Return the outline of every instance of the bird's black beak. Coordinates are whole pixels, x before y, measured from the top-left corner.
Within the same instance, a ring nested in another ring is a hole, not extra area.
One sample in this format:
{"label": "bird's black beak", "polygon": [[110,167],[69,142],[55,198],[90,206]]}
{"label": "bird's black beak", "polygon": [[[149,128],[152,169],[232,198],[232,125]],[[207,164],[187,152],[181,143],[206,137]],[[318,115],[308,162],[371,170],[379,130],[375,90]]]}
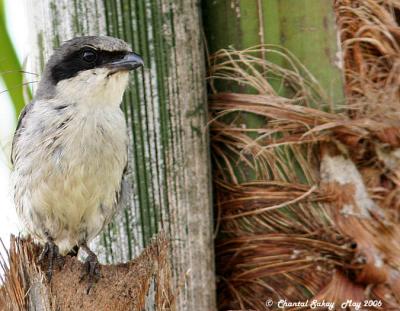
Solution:
{"label": "bird's black beak", "polygon": [[133,70],[138,68],[144,66],[144,62],[142,58],[137,54],[132,52],[128,52],[122,59],[119,59],[107,64],[107,67],[114,69],[115,71],[126,70]]}

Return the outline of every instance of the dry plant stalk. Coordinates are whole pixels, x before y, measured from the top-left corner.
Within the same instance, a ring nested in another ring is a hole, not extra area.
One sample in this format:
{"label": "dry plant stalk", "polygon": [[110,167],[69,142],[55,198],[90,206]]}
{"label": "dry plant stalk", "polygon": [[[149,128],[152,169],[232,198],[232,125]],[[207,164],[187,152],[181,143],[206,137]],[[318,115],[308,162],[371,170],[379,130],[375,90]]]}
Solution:
{"label": "dry plant stalk", "polygon": [[[399,84],[397,70],[400,56],[394,34],[400,32],[396,20],[399,1],[342,1],[335,2],[345,58],[347,105],[335,110],[328,106],[325,94],[315,79],[292,54],[279,47],[264,45],[241,51],[221,50],[210,58],[210,84],[214,94],[210,98],[211,127],[218,230],[216,246],[219,306],[221,310],[266,310],[266,299],[297,301],[316,299],[340,303],[347,300],[377,299],[382,301],[384,310],[400,310],[400,125]],[[219,80],[225,81],[233,88],[247,93],[218,93]],[[265,54],[267,59],[272,54],[281,56],[288,67],[282,68],[260,57]],[[249,118],[258,118],[263,127],[250,127]],[[270,85],[271,80],[281,81],[282,88],[277,90]],[[379,42],[386,48],[375,51]]]}
{"label": "dry plant stalk", "polygon": [[400,2],[396,0],[335,0],[335,7],[342,44],[346,84],[346,92],[348,96],[348,102],[354,110],[354,114],[360,117],[388,120],[399,122],[398,106],[400,86],[400,30],[399,26],[400,12]]}
{"label": "dry plant stalk", "polygon": [[47,282],[42,269],[36,262],[40,250],[38,246],[31,242],[12,237],[10,250],[6,258],[2,258],[1,264],[4,275],[3,285],[0,290],[0,310],[9,311],[27,311],[31,310],[54,311],[67,311],[81,310],[90,311],[113,310],[117,311],[134,310],[142,311],[145,307],[155,310],[175,310],[174,294],[171,288],[171,272],[168,261],[168,242],[162,233],[149,247],[145,249],[139,257],[127,263],[112,265],[101,265],[102,277],[91,290],[90,294],[86,294],[87,285],[85,281],[80,282],[83,265],[76,257],[67,256],[63,268],[55,271],[51,283]]}

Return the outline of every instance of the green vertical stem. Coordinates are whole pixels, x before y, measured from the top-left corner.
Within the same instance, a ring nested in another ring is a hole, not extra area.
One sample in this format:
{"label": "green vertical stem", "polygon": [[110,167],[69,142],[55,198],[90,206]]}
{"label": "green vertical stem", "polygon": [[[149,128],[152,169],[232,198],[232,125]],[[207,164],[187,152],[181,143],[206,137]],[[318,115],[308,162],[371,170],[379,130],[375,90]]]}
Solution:
{"label": "green vertical stem", "polygon": [[293,53],[312,73],[325,91],[331,107],[337,107],[343,104],[344,95],[342,70],[337,66],[340,62],[338,50],[339,46],[335,20],[335,15],[333,9],[333,4],[322,0],[285,0],[279,2],[280,21],[281,29],[281,44]]}
{"label": "green vertical stem", "polygon": [[[0,76],[13,103],[17,117],[25,105],[24,95],[24,91],[22,68],[8,33],[6,25],[6,18],[5,14],[4,1],[0,0],[0,41],[1,45],[0,52]],[[0,90],[1,92],[6,90]]]}
{"label": "green vertical stem", "polygon": [[[203,13],[204,25],[209,49],[211,53],[223,48],[245,49],[255,45],[264,44],[280,45],[294,54],[312,73],[325,91],[331,107],[342,105],[344,96],[343,89],[343,78],[340,65],[340,57],[334,13],[332,3],[322,0],[204,0],[203,5]],[[265,56],[271,61],[284,66],[281,58],[269,54]],[[275,84],[271,82],[273,86],[277,87],[281,84]],[[250,118],[249,123],[254,122]],[[263,33],[263,38],[259,36]],[[228,83],[226,87],[230,87]]]}

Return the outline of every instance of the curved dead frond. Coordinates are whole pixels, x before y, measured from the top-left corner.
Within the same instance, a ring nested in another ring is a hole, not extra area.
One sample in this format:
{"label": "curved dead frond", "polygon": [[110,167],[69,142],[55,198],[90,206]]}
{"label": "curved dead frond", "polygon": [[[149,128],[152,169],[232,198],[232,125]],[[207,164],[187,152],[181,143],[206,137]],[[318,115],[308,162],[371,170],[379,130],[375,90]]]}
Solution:
{"label": "curved dead frond", "polygon": [[349,103],[354,111],[353,115],[360,117],[377,118],[399,120],[400,101],[399,103],[400,79],[400,29],[398,25],[400,9],[399,2],[391,0],[335,0],[335,6],[342,43],[345,67],[346,87]]}
{"label": "curved dead frond", "polygon": [[[221,309],[247,309],[264,310],[266,298],[300,301],[310,299],[325,299],[339,303],[345,299],[380,299],[388,309],[400,305],[400,245],[399,241],[400,207],[400,114],[398,73],[400,53],[398,43],[400,32],[397,23],[400,7],[396,1],[363,1],[337,0],[335,4],[343,47],[346,78],[347,105],[333,111],[328,105],[325,94],[315,79],[294,56],[282,48],[264,45],[241,51],[223,49],[210,58],[209,79],[213,93],[210,97],[210,122],[218,230],[216,247],[219,299]],[[281,67],[267,60],[269,54],[281,57],[286,67]]]}

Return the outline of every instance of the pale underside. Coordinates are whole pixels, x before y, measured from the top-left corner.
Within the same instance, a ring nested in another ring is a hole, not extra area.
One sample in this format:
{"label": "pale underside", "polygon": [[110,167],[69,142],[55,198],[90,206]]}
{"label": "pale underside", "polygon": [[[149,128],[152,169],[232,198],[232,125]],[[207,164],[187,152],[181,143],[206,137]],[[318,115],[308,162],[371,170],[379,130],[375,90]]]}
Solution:
{"label": "pale underside", "polygon": [[15,191],[14,195],[18,213],[28,232],[39,242],[46,242],[46,234],[52,237],[62,253],[66,253],[75,245],[92,240],[111,219],[115,211],[122,175],[127,159],[127,137],[124,116],[119,106],[128,80],[128,72],[122,72],[108,76],[105,69],[99,68],[85,71],[73,78],[59,82],[56,89],[56,98],[49,100],[38,100],[33,103],[22,120],[21,129],[15,142],[13,151],[14,165],[13,178]]}

